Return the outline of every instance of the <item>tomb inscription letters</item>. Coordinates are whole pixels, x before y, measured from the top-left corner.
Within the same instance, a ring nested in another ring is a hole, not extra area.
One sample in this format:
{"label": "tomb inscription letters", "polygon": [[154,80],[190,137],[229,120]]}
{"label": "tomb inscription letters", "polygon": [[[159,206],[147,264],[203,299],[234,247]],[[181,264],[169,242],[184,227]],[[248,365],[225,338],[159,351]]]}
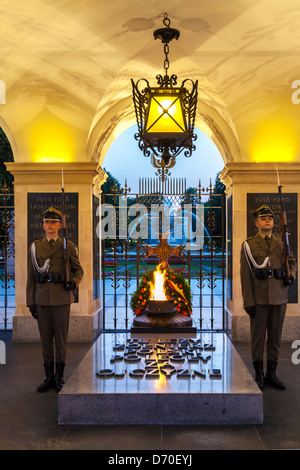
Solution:
{"label": "tomb inscription letters", "polygon": [[[209,343],[202,343],[201,340],[191,339],[181,339],[159,340],[152,344],[148,339],[133,339],[129,339],[124,343],[115,344],[112,350],[116,353],[110,358],[111,367],[96,370],[96,376],[100,379],[117,379],[124,378],[126,374],[131,378],[139,380],[144,379],[158,379],[162,376],[170,380],[173,376],[177,379],[192,379],[199,378],[204,379],[208,378],[212,380],[222,378],[222,374],[220,368],[212,367],[206,370],[203,366],[210,363],[212,359],[212,354],[215,349],[214,345]],[[125,367],[121,369],[112,366],[121,364]],[[126,365],[136,365],[136,368],[127,368]]]}

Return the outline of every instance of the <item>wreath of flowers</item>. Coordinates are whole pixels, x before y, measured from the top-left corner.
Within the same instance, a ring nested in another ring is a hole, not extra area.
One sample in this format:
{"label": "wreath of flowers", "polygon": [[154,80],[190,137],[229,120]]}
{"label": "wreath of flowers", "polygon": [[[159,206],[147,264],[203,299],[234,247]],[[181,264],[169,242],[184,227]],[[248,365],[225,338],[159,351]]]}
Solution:
{"label": "wreath of flowers", "polygon": [[[191,304],[192,296],[190,286],[182,274],[175,272],[169,268],[165,273],[165,281],[164,285],[166,298],[174,301],[174,305],[178,312],[189,317],[192,313]],[[130,305],[135,315],[139,315],[142,314],[147,306],[147,302],[150,297],[150,283],[154,281],[154,270],[149,270],[142,275],[141,280],[137,289],[132,295]]]}

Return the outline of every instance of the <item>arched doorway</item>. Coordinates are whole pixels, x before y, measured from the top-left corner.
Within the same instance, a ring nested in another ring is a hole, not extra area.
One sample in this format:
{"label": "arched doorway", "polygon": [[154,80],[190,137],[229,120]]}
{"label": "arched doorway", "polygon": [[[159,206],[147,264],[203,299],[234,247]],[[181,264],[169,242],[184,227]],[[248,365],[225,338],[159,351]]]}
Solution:
{"label": "arched doorway", "polygon": [[[190,287],[193,298],[192,316],[195,327],[200,331],[224,330],[225,250],[225,198],[224,189],[217,179],[217,175],[223,168],[224,162],[215,144],[201,131],[197,130],[198,136],[197,143],[199,150],[189,159],[181,156],[172,171],[172,175],[164,185],[155,177],[155,170],[140,151],[134,138],[135,126],[124,131],[112,144],[106,154],[103,165],[108,174],[110,183],[103,186],[102,207],[107,206],[108,212],[102,211],[102,265],[101,269],[102,289],[103,327],[105,331],[128,330],[131,326],[140,302],[143,307],[145,299],[133,301],[145,278],[155,269],[158,262],[157,256],[145,257],[145,245],[156,247],[159,243],[159,239],[148,235],[157,229],[161,233],[168,233],[169,228],[172,233],[167,242],[169,246],[177,246],[184,241],[182,256],[171,256],[169,260],[170,267],[177,279],[187,282]],[[197,223],[201,224],[201,216],[204,220],[202,244],[194,246],[183,232],[184,240],[174,236],[175,231],[187,216],[188,209],[192,220],[189,229],[197,234]],[[168,219],[169,227],[162,227],[161,221],[156,221],[154,212],[161,210]],[[142,230],[146,230],[143,235],[139,235]],[[135,208],[140,211],[138,217]]]}
{"label": "arched doorway", "polygon": [[[210,232],[211,240],[204,244],[206,249],[198,251],[195,272],[191,271],[191,256],[188,255],[186,269],[188,280],[192,281],[196,294],[198,311],[195,316],[198,329],[224,329],[225,279],[226,254],[225,245],[225,193],[218,195],[214,189],[216,173],[211,174],[211,185],[201,179],[201,161],[207,169],[210,162],[204,152],[200,137],[196,144],[199,153],[190,166],[192,176],[197,178],[197,183],[187,192],[189,182],[182,179],[187,171],[187,167],[192,160],[181,155],[172,171],[178,168],[180,175],[171,185],[171,192],[181,203],[193,201],[205,205],[207,224],[212,232],[217,229],[217,240]],[[132,310],[129,305],[133,289],[137,289],[141,273],[140,269],[142,248],[138,241],[136,247],[128,246],[129,240],[124,238],[122,248],[117,236],[109,241],[110,245],[106,242],[107,236],[103,233],[102,246],[102,303],[104,315],[104,329],[129,329],[132,318]],[[135,119],[132,98],[128,96],[118,101],[113,94],[116,90],[112,87],[111,96],[107,96],[104,102],[100,103],[89,133],[87,149],[88,158],[99,163],[99,167],[105,168],[109,156],[117,144],[118,139],[126,132],[131,133],[132,144],[138,152],[133,129]],[[233,122],[225,107],[213,106],[199,99],[195,126],[198,130],[200,136],[207,139],[214,148],[218,156],[221,170],[227,163],[240,160],[240,148]],[[135,190],[135,202],[153,202],[153,191],[158,193],[156,202],[160,203],[170,196],[168,188],[153,189],[155,171],[141,153],[139,159],[144,167],[148,164],[147,174]],[[129,189],[132,184],[128,180],[135,167],[131,164],[123,144],[116,155],[118,169],[113,176],[120,175],[120,182],[126,193],[126,198],[131,196]],[[118,189],[112,193],[102,194],[102,204],[108,201],[114,205],[120,200]],[[128,263],[134,259],[134,271],[128,270]],[[220,314],[218,319],[214,317],[218,304]],[[218,289],[220,294],[216,303],[216,294]],[[121,320],[118,312],[123,311]],[[183,266],[175,266],[179,271]],[[134,253],[127,253],[134,248]],[[209,305],[204,304],[209,298]],[[115,208],[117,216],[119,208]]]}

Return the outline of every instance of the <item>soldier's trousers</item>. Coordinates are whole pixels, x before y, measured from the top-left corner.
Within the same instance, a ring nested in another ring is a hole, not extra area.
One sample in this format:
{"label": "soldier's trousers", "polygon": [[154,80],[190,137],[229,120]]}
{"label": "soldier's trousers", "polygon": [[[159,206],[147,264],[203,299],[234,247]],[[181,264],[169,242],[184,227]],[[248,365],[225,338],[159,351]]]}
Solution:
{"label": "soldier's trousers", "polygon": [[263,361],[265,341],[267,338],[266,349],[267,353],[266,353],[268,361],[273,361],[277,362],[279,358],[281,339],[283,324],[286,312],[286,303],[281,305],[255,305],[256,309],[256,313],[255,317],[250,319],[251,327],[251,346],[253,362]]}
{"label": "soldier's trousers", "polygon": [[54,306],[41,306],[37,305],[38,322],[38,326],[40,334],[42,347],[42,351],[44,362],[54,362],[65,363],[66,357],[66,347],[68,331],[69,327],[70,305]]}

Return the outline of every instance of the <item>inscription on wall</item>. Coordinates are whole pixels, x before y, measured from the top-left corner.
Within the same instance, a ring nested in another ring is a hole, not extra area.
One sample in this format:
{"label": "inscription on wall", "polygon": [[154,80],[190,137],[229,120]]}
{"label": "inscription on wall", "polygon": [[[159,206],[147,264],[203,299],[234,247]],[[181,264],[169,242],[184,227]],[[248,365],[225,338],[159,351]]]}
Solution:
{"label": "inscription on wall", "polygon": [[[45,233],[43,229],[43,224],[42,215],[44,211],[52,205],[55,208],[62,211],[62,193],[28,193],[27,203],[28,213],[28,249],[33,241],[44,237]],[[68,239],[72,241],[77,249],[78,245],[78,193],[65,193],[65,210],[68,234]]]}

